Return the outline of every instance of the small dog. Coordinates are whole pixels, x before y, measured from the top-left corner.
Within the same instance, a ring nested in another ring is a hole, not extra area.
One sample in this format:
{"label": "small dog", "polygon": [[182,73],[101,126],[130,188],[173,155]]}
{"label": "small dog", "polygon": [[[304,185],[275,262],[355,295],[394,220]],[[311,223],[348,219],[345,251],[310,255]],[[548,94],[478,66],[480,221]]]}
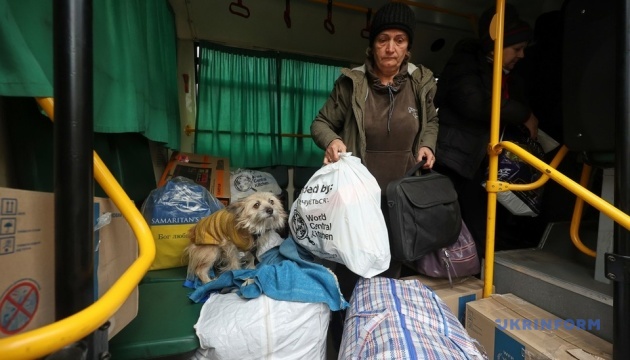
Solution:
{"label": "small dog", "polygon": [[260,192],[248,196],[204,218],[187,232],[191,242],[185,250],[185,254],[188,258],[188,276],[195,274],[204,284],[212,280],[209,276],[209,270],[214,267],[218,274],[226,271],[254,267],[254,257],[252,250],[256,247],[256,257],[260,258],[263,253],[271,248],[280,244],[283,240],[276,231],[281,229],[286,225],[287,215],[280,200],[270,192]]}

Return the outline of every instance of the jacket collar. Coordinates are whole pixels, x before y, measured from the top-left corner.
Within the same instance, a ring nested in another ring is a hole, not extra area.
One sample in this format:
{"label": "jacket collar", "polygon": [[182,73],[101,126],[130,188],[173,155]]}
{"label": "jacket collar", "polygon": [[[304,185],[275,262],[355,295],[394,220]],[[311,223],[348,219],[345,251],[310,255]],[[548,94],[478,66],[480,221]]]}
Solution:
{"label": "jacket collar", "polygon": [[[364,63],[363,65],[350,69],[345,69],[343,70],[355,71],[365,74],[366,72],[366,66]],[[407,63],[407,70],[409,74],[411,74],[415,71],[419,69],[418,68],[415,64],[409,63]]]}

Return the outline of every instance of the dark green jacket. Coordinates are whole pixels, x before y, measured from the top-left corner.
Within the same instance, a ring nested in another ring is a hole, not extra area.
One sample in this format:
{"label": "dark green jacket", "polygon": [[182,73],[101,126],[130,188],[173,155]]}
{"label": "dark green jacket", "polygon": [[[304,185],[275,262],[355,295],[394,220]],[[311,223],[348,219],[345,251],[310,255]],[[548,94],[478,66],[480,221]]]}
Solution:
{"label": "dark green jacket", "polygon": [[[364,160],[366,152],[366,137],[364,129],[364,112],[366,100],[369,93],[369,84],[365,71],[365,65],[352,69],[342,68],[342,75],[338,78],[328,99],[321,109],[311,125],[311,134],[316,144],[321,148],[325,150],[332,140],[340,139],[346,144],[347,151]],[[408,62],[408,75],[416,95],[421,129],[414,142],[413,153],[417,158],[418,148],[426,146],[435,152],[438,130],[438,116],[433,101],[436,91],[436,81],[431,70],[421,65],[417,66]]]}

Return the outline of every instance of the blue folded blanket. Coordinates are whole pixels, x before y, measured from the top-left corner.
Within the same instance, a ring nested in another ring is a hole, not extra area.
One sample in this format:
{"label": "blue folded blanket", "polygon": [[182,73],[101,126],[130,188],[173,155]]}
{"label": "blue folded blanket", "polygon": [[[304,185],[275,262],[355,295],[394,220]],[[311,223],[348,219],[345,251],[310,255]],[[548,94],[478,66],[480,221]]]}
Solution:
{"label": "blue folded blanket", "polygon": [[296,244],[291,237],[287,237],[280,246],[271,249],[262,255],[261,261],[255,269],[234,270],[223,273],[216,279],[205,284],[201,284],[198,279],[188,280],[183,285],[195,289],[188,297],[196,303],[206,301],[211,293],[223,291],[227,289],[235,289],[242,298],[255,298],[263,294],[275,300],[302,302],[325,302],[333,312],[349,307],[348,302],[343,298],[336,278],[332,271],[323,266],[304,259],[312,258],[308,252]]}

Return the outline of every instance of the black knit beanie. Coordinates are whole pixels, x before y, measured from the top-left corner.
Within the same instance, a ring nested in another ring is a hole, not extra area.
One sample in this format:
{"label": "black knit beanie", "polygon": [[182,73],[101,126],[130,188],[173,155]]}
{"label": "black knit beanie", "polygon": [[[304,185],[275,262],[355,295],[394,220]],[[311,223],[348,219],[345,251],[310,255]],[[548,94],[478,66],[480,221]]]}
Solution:
{"label": "black knit beanie", "polygon": [[370,29],[369,41],[370,46],[372,46],[376,37],[380,33],[385,30],[392,29],[398,29],[404,31],[408,37],[408,48],[411,48],[414,36],[415,22],[415,15],[412,9],[408,6],[401,3],[389,2],[377,10],[373,18]]}
{"label": "black knit beanie", "polygon": [[[504,48],[522,42],[528,42],[532,40],[533,36],[533,30],[526,22],[520,19],[516,8],[510,4],[506,4],[504,16],[504,33],[503,46]],[[494,49],[494,41],[490,36],[489,30],[490,24],[496,12],[495,6],[494,6],[484,11],[479,20],[478,27],[480,41],[484,52],[487,53]]]}

